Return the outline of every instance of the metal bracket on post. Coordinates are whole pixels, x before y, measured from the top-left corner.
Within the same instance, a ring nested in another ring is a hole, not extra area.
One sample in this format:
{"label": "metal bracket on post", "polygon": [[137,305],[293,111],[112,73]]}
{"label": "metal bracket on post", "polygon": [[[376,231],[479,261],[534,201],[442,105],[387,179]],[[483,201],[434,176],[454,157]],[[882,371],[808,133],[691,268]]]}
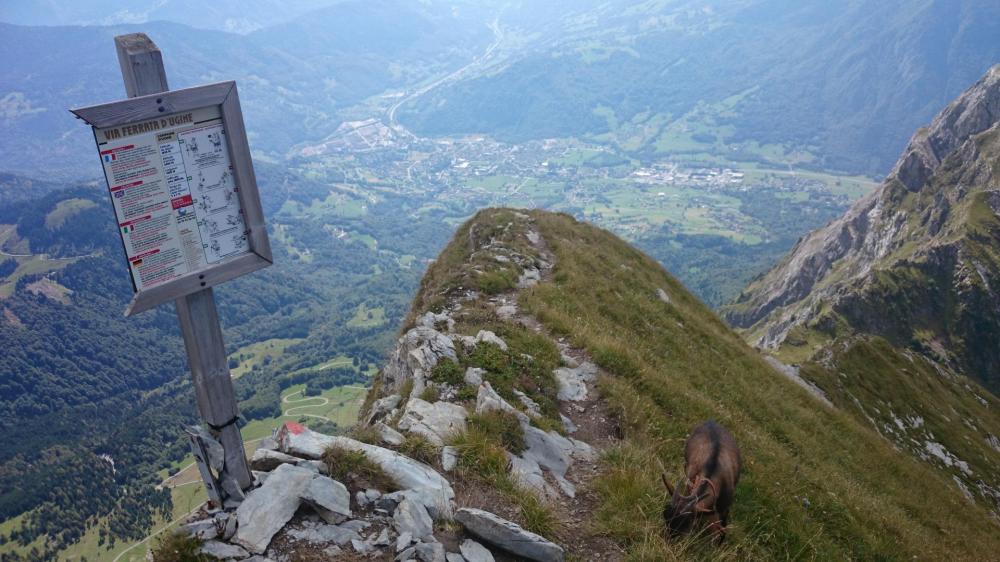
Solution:
{"label": "metal bracket on post", "polygon": [[[237,424],[239,413],[228,366],[223,338],[212,290],[209,287],[180,298],[175,302],[192,375],[200,415],[209,427],[212,437],[222,445],[225,459],[217,481],[209,470],[206,446],[200,436],[191,435],[192,447],[211,499],[221,507],[227,498],[242,500],[242,491],[250,487],[252,481],[239,428]],[[142,33],[115,36],[115,43],[126,91],[130,98],[169,91],[160,51],[150,38]]]}

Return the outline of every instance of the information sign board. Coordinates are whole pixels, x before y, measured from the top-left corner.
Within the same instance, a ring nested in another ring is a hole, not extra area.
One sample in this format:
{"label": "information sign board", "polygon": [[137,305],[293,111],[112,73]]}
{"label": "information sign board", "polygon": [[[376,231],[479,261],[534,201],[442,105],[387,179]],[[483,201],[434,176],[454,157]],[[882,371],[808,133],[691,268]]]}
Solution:
{"label": "information sign board", "polygon": [[71,110],[92,125],[136,296],[126,313],[130,315],[271,264],[271,255],[234,81]]}

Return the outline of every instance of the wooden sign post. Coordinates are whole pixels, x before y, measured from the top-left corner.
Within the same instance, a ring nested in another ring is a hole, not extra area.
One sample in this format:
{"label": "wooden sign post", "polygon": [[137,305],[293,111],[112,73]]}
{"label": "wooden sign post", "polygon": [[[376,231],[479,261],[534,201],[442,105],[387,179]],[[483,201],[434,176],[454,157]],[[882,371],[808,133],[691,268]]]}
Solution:
{"label": "wooden sign post", "polygon": [[[235,84],[227,82],[170,92],[159,48],[143,33],[116,36],[115,43],[128,100],[71,110],[93,126],[136,294],[125,315],[134,314],[171,300],[175,302],[201,417],[210,429],[209,434],[189,432],[192,448],[213,502],[239,501],[252,481],[237,420],[239,416],[212,286],[272,264],[272,259]],[[211,454],[221,444],[221,454]]]}

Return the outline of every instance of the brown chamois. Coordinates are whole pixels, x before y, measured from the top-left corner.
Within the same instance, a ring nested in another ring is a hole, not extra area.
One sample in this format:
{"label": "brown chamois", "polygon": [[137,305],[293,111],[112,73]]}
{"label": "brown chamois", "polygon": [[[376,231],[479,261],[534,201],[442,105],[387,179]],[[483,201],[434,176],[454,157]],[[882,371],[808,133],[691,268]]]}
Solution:
{"label": "brown chamois", "polygon": [[661,477],[672,499],[663,512],[667,528],[672,536],[690,532],[703,525],[714,532],[720,545],[724,539],[730,510],[741,471],[740,451],[731,433],[725,428],[713,421],[707,421],[696,427],[692,432],[685,445],[685,474],[674,489],[664,473]]}

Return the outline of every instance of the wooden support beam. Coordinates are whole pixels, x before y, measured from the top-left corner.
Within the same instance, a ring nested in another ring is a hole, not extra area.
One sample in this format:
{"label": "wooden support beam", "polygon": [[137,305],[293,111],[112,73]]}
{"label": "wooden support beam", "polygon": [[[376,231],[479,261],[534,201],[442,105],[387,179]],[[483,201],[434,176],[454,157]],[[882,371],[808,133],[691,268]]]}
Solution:
{"label": "wooden support beam", "polygon": [[[179,298],[175,303],[194,384],[199,412],[214,437],[222,443],[225,453],[225,463],[218,480],[203,470],[202,475],[207,488],[218,495],[220,482],[225,485],[230,478],[243,490],[253,484],[246,458],[242,438],[237,424],[239,413],[228,365],[220,323],[211,286],[199,291]],[[161,52],[152,40],[142,32],[115,37],[115,43],[126,91],[130,98],[165,92],[168,88]],[[197,454],[198,447],[193,439],[192,445]]]}
{"label": "wooden support beam", "polygon": [[161,51],[145,33],[134,33],[115,37],[115,45],[128,98],[169,91]]}

